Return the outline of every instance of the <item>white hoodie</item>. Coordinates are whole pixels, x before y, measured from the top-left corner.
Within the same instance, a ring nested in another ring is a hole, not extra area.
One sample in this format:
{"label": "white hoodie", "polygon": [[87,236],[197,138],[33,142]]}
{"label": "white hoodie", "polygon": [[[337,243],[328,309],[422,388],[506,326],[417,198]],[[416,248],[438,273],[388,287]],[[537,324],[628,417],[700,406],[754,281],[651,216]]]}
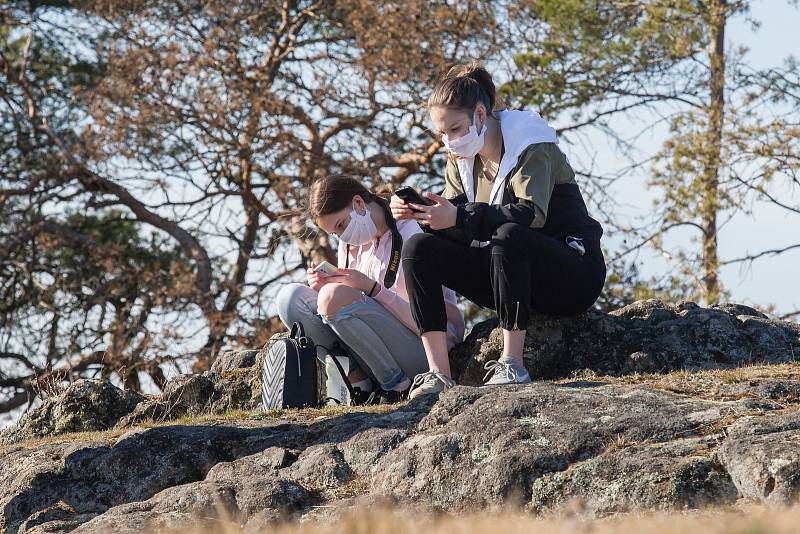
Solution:
{"label": "white hoodie", "polygon": [[[516,166],[520,156],[530,145],[540,143],[558,143],[556,132],[536,111],[509,110],[495,113],[500,123],[505,151],[501,160],[497,176],[493,186],[489,204],[502,205],[503,192],[508,176]],[[474,158],[458,158],[456,162],[463,189],[466,194],[468,202],[475,202],[475,193],[472,182],[474,163]]]}

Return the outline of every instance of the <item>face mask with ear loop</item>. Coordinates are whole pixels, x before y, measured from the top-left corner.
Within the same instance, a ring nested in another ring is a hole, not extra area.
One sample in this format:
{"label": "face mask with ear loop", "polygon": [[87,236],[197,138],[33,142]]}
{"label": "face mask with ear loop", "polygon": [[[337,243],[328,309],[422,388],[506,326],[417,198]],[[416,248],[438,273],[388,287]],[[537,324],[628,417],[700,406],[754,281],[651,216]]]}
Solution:
{"label": "face mask with ear loop", "polygon": [[484,146],[486,130],[486,124],[482,125],[480,133],[477,130],[477,112],[473,113],[473,121],[467,133],[457,139],[450,141],[445,134],[443,137],[443,142],[446,149],[454,155],[461,158],[474,158]]}
{"label": "face mask with ear loop", "polygon": [[347,244],[357,246],[361,246],[371,241],[377,232],[377,227],[371,216],[370,211],[365,208],[365,214],[359,214],[354,203],[350,214],[351,218],[350,222],[339,237],[341,241]]}
{"label": "face mask with ear loop", "polygon": [[[371,240],[377,232],[377,227],[368,209],[364,215],[358,214],[354,204],[350,222],[339,238],[339,240],[347,244],[345,267],[350,268],[350,246],[362,246]],[[384,277],[383,284],[385,288],[393,287],[397,278],[400,262],[403,239],[396,222],[392,217],[387,205],[384,210],[391,237],[392,246],[391,253]]]}

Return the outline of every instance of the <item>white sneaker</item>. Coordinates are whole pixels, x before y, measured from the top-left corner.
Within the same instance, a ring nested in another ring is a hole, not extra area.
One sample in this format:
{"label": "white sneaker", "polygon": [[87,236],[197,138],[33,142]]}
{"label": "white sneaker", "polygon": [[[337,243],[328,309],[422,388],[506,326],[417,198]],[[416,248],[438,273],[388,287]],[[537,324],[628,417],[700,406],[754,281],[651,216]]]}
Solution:
{"label": "white sneaker", "polygon": [[487,371],[484,380],[486,385],[496,385],[517,384],[530,383],[531,379],[527,369],[519,365],[516,361],[509,359],[502,358],[499,360],[491,360],[487,362],[484,367]]}
{"label": "white sneaker", "polygon": [[435,370],[416,375],[411,386],[408,398],[410,400],[419,396],[430,394],[437,394],[456,385],[454,381],[440,372]]}

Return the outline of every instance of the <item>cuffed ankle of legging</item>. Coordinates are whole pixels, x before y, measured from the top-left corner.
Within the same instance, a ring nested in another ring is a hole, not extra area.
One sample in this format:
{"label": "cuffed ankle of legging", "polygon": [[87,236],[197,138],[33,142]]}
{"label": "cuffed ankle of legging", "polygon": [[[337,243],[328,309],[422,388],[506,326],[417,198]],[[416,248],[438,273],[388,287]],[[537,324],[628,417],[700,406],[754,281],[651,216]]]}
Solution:
{"label": "cuffed ankle of legging", "polygon": [[447,330],[446,329],[438,328],[419,328],[418,331],[420,336],[421,336],[427,333],[433,333],[440,332],[446,334],[447,334]]}
{"label": "cuffed ankle of legging", "polygon": [[529,324],[529,317],[527,313],[521,313],[521,302],[517,301],[516,303],[510,302],[503,303],[498,309],[497,313],[501,328],[510,331],[526,331]]}
{"label": "cuffed ankle of legging", "polygon": [[513,331],[525,330],[530,322],[531,276],[531,263],[530,254],[519,247],[530,230],[518,224],[504,224],[497,228],[492,240],[491,259],[491,279],[495,305],[501,327],[506,330]]}

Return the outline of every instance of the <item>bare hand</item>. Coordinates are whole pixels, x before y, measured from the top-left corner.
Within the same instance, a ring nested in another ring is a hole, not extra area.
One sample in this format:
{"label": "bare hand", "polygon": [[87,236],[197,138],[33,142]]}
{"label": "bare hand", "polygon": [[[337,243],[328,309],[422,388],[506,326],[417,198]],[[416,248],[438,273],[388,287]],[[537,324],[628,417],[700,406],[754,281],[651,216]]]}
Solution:
{"label": "bare hand", "polygon": [[331,282],[331,276],[326,275],[318,273],[314,270],[316,268],[316,264],[312,263],[310,267],[307,270],[307,282],[309,287],[315,291],[319,292],[320,289],[326,284]]}
{"label": "bare hand", "polygon": [[415,214],[408,206],[406,202],[396,195],[392,195],[390,202],[390,210],[395,220],[414,219]]}
{"label": "bare hand", "polygon": [[457,207],[445,198],[430,192],[424,193],[428,199],[434,201],[434,205],[428,206],[416,204],[410,204],[408,205],[421,213],[414,213],[414,217],[420,224],[427,225],[432,229],[439,230],[455,227],[457,215]]}

